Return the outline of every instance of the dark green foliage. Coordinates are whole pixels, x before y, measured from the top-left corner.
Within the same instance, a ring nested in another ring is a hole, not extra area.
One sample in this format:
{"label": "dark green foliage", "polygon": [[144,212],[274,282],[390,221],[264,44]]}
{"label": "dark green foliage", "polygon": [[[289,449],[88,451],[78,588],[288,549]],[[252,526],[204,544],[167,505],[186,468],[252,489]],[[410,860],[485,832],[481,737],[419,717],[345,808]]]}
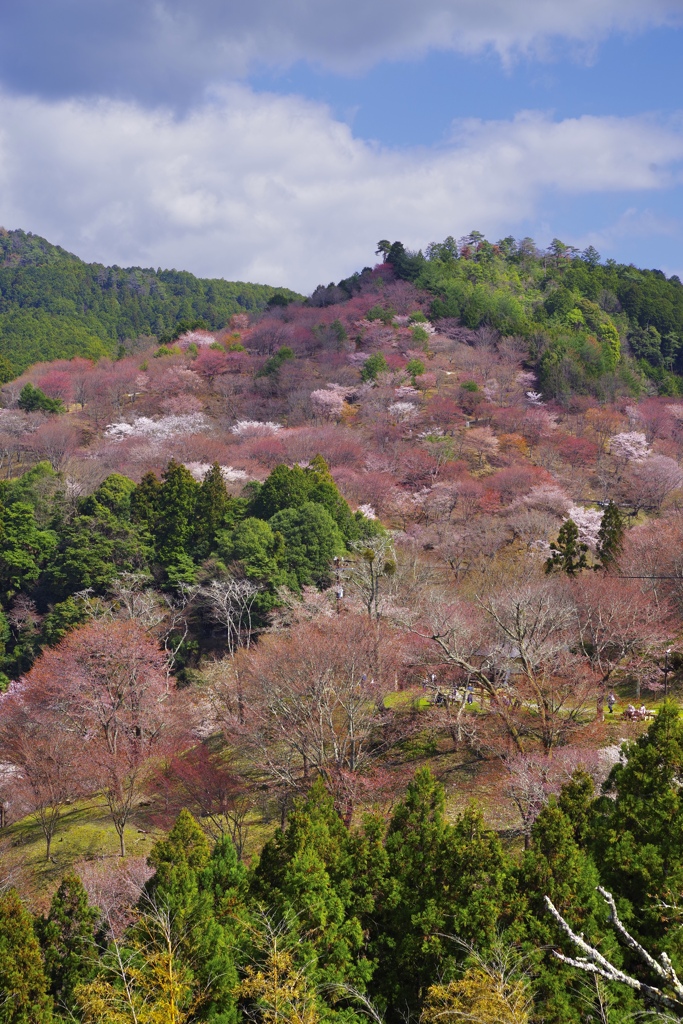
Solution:
{"label": "dark green foliage", "polygon": [[314,963],[313,978],[318,985],[345,983],[364,990],[373,968],[362,951],[363,931],[357,913],[355,891],[358,869],[353,857],[356,848],[321,780],[317,779],[305,800],[297,801],[285,831],[280,831],[264,848],[254,876],[253,891],[255,898],[282,916],[293,916],[301,936],[297,955],[301,963]]}
{"label": "dark green foliage", "polygon": [[410,375],[413,386],[415,383],[415,378],[425,372],[425,367],[423,362],[416,358],[409,360],[405,368],[407,373]]}
{"label": "dark green foliage", "polygon": [[329,586],[331,581],[330,568],[334,556],[343,554],[345,550],[344,539],[333,518],[324,506],[310,500],[297,508],[286,508],[275,514],[270,520],[271,529],[282,536],[285,542],[284,563],[302,587],[311,583],[320,586]]}
{"label": "dark green foliage", "polygon": [[[650,943],[661,942],[666,931],[666,918],[659,905],[660,901],[671,902],[670,897],[683,889],[683,804],[679,782],[683,774],[683,725],[678,707],[670,701],[664,704],[645,736],[625,745],[626,760],[613,768],[605,787],[615,799],[599,801],[593,846],[605,885],[623,900],[627,918],[637,936]],[[679,962],[682,954],[680,930],[670,929],[669,953]]]}
{"label": "dark green foliage", "polygon": [[368,357],[368,358],[363,364],[361,370],[361,377],[364,382],[369,383],[375,381],[379,373],[386,371],[388,367],[385,356],[382,352],[376,352]]}
{"label": "dark green foliage", "polygon": [[48,994],[48,986],[39,945],[34,930],[32,919],[15,890],[11,889],[0,895],[0,1024],[48,1024],[53,1020],[51,1010],[52,1002]]}
{"label": "dark green foliage", "polygon": [[277,586],[286,582],[284,572],[285,550],[282,534],[274,532],[269,523],[254,517],[247,517],[236,525],[232,531],[219,534],[216,547],[219,558],[226,563],[239,562],[247,578]]}
{"label": "dark green foliage", "polygon": [[18,501],[6,507],[0,506],[0,600],[7,600],[16,592],[31,585],[37,580],[41,569],[56,545],[56,537],[51,531],[39,530],[32,505]]}
{"label": "dark green foliage", "polygon": [[74,991],[77,985],[93,977],[97,969],[97,950],[95,942],[95,932],[100,916],[98,909],[89,905],[87,894],[79,878],[74,873],[66,873],[52,900],[47,917],[40,922],[39,931],[49,989],[58,1009],[75,1010]]}
{"label": "dark green foliage", "polygon": [[236,503],[227,492],[219,463],[214,463],[201,483],[196,499],[195,510],[195,525],[192,546],[194,559],[200,561],[206,558],[215,550],[218,534],[234,521],[233,509]]}
{"label": "dark green foliage", "polygon": [[174,569],[192,575],[192,559],[187,550],[188,544],[195,528],[195,511],[200,489],[199,485],[184,465],[172,459],[162,477],[162,483],[158,493],[158,509],[154,524],[153,531],[156,550],[160,562],[170,570]]}
{"label": "dark green foliage", "polygon": [[183,809],[168,837],[155,843],[148,861],[157,871],[149,883],[140,903],[143,912],[149,904],[169,914],[177,939],[176,952],[184,966],[191,970],[195,985],[201,994],[199,1019],[229,1024],[236,1020],[235,991],[238,979],[235,964],[235,939],[240,930],[233,916],[235,909],[239,910],[245,887],[245,874],[225,841],[218,844],[212,853],[204,833],[190,813]]}
{"label": "dark green foliage", "polygon": [[4,384],[12,380],[18,375],[17,372],[10,361],[4,356],[0,355],[0,384]]}
{"label": "dark green foliage", "polygon": [[426,768],[418,771],[403,800],[394,810],[386,840],[387,865],[386,888],[377,911],[377,936],[372,950],[382,966],[376,981],[377,990],[392,1019],[406,1011],[417,1012],[428,986],[452,969],[460,951],[447,936],[453,935],[484,948],[494,937],[498,918],[503,909],[506,869],[504,856],[496,837],[485,829],[480,814],[474,809],[468,810],[452,826],[445,821],[443,789]]}
{"label": "dark green foliage", "polygon": [[4,370],[14,377],[32,363],[80,355],[92,359],[115,354],[121,341],[149,335],[170,341],[193,326],[204,325],[212,330],[224,327],[234,313],[263,310],[269,298],[277,292],[290,300],[302,298],[287,289],[239,282],[201,279],[182,271],[110,267],[85,262],[41,238],[21,231],[0,232],[0,358],[7,357],[11,365]]}
{"label": "dark green foliage", "polygon": [[255,375],[258,377],[276,376],[278,372],[284,363],[295,358],[293,350],[286,346],[282,346],[277,353],[269,358]]}
{"label": "dark green foliage", "polygon": [[19,408],[26,412],[33,412],[42,411],[50,413],[60,413],[64,411],[64,407],[61,399],[53,399],[47,396],[42,390],[27,382],[21,390],[18,401]]}
{"label": "dark green foliage", "polygon": [[623,517],[614,502],[610,501],[604,511],[598,535],[598,544],[596,552],[600,568],[608,569],[614,564],[621,551],[625,527]]}
{"label": "dark green foliage", "polygon": [[[605,915],[595,890],[600,878],[592,861],[575,841],[573,823],[558,806],[549,805],[541,812],[533,827],[531,848],[526,855],[518,873],[519,889],[525,894],[526,904],[521,923],[534,948],[562,947],[567,941],[546,910],[543,898],[546,894],[575,929],[584,933],[588,941],[597,942],[602,936],[601,918]],[[582,1020],[580,1007],[571,986],[576,976],[571,969],[558,964],[547,952],[538,969],[536,984],[537,1000],[543,1019],[561,1024]],[[609,950],[612,955],[617,951],[613,948]],[[607,953],[607,948],[601,944],[601,948]]]}
{"label": "dark green foliage", "polygon": [[578,540],[578,528],[572,519],[567,519],[559,530],[557,541],[550,544],[550,548],[553,553],[545,563],[545,570],[548,574],[557,570],[565,572],[570,576],[575,576],[582,570],[589,567],[586,557],[588,546]]}

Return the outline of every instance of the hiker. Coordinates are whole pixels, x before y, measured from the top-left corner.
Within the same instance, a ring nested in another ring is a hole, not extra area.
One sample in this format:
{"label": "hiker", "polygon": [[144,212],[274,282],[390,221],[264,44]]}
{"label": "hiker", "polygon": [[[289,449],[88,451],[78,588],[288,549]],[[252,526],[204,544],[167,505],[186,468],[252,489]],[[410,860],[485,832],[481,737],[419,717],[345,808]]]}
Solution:
{"label": "hiker", "polygon": [[616,697],[612,691],[607,698],[608,709],[610,714],[612,714],[616,701]]}

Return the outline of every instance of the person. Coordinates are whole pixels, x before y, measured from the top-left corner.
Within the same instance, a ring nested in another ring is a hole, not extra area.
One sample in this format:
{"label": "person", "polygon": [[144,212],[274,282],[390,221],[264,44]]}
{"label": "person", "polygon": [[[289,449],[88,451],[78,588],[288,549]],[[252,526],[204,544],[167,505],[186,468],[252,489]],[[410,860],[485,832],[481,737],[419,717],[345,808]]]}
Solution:
{"label": "person", "polygon": [[612,714],[616,701],[616,697],[614,693],[610,692],[607,699],[609,713]]}
{"label": "person", "polygon": [[629,704],[625,712],[624,713],[625,717],[632,719],[636,717],[636,710],[633,704]]}
{"label": "person", "polygon": [[474,689],[472,683],[468,683],[467,688],[467,703],[472,705],[474,697]]}

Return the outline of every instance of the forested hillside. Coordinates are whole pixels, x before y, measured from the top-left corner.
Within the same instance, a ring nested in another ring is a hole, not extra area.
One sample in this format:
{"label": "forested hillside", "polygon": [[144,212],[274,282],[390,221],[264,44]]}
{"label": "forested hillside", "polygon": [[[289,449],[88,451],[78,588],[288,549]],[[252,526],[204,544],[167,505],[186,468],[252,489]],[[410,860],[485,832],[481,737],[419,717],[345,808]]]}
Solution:
{"label": "forested hillside", "polygon": [[294,293],[264,285],[201,279],[183,271],[110,267],[86,263],[45,239],[19,230],[0,230],[0,355],[3,359],[0,374],[5,381],[35,362],[77,356],[92,358],[115,354],[122,342],[144,336],[172,335],[178,323],[202,321],[210,329],[225,327],[232,313],[260,311],[277,291],[295,299]]}
{"label": "forested hillside", "polygon": [[[486,324],[504,334],[521,336],[528,341],[530,357],[539,367],[541,389],[549,398],[591,392],[604,398],[613,397],[615,388],[638,393],[642,373],[663,393],[678,394],[682,385],[678,377],[683,371],[683,286],[676,275],[668,279],[660,270],[642,270],[610,260],[602,264],[598,253],[592,246],[581,253],[556,239],[546,251],[539,251],[531,239],[505,238],[493,245],[476,230],[457,243],[452,237],[428,247],[425,255],[406,252],[401,243],[381,242],[379,250],[398,276],[435,296],[429,308],[433,320],[451,319],[472,330]],[[327,293],[332,301],[342,291],[352,289],[358,280],[351,278],[336,289],[319,289],[315,294],[323,302]],[[632,355],[634,362],[620,358]]]}
{"label": "forested hillside", "polygon": [[[379,242],[380,263],[302,299],[274,290],[264,307],[208,316],[207,307],[182,308],[122,348],[113,325],[110,354],[37,361],[0,387],[0,1024],[78,1020],[88,1024],[361,1024],[457,1024],[622,1024],[650,1011],[683,1018],[680,900],[683,887],[683,399],[680,395],[680,283],[657,273],[601,263],[596,253],[504,240],[493,246],[474,233],[412,255],[399,243]],[[130,282],[107,297],[84,264],[25,235],[27,272],[74,267],[63,288],[91,287],[114,319],[154,306],[165,275],[112,270],[149,283],[138,304]],[[35,290],[34,302],[61,302],[58,277]]]}

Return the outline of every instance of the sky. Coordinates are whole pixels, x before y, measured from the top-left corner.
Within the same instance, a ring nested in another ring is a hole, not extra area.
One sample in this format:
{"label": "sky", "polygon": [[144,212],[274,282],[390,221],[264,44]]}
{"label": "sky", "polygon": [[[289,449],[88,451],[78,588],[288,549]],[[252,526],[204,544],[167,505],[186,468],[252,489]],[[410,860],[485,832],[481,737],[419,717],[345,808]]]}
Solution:
{"label": "sky", "polygon": [[0,0],[0,225],[35,232],[92,262],[190,270],[195,274],[289,286],[305,293],[373,263],[378,239],[402,240],[411,250],[477,229],[490,238],[531,236],[543,247],[556,237],[581,249],[592,243],[604,257],[683,275],[683,0],[329,0]]}

